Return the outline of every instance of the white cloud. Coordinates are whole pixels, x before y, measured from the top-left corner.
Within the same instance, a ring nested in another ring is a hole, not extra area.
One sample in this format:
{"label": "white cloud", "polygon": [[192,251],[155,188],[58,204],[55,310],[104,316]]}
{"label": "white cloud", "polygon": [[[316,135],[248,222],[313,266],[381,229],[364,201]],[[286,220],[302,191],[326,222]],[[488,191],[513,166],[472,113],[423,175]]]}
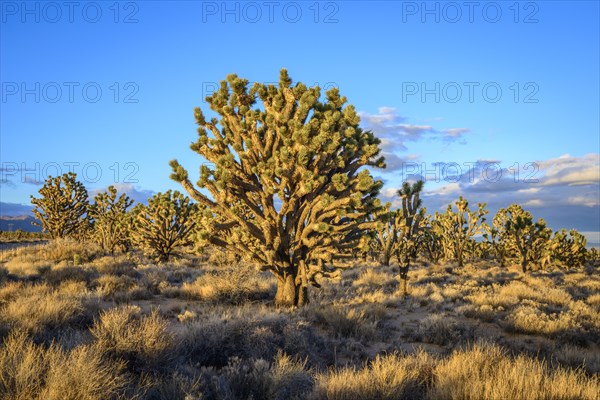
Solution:
{"label": "white cloud", "polygon": [[572,196],[567,199],[568,203],[570,204],[587,206],[588,207],[600,206],[600,202],[598,198],[596,198],[589,196]]}
{"label": "white cloud", "polygon": [[[145,189],[136,188],[133,184],[127,183],[117,183],[112,185],[117,189],[117,197],[124,193],[132,199],[137,203],[147,203],[148,198],[152,197],[155,193],[154,191]],[[98,193],[107,191],[107,187],[102,189],[97,189],[90,191],[89,196],[91,201]]]}
{"label": "white cloud", "polygon": [[572,157],[568,153],[557,158],[541,161],[537,163],[541,172],[543,173],[543,177],[541,181],[542,185],[555,185],[559,184],[582,185],[597,184],[600,180],[600,154],[588,154],[581,157]]}

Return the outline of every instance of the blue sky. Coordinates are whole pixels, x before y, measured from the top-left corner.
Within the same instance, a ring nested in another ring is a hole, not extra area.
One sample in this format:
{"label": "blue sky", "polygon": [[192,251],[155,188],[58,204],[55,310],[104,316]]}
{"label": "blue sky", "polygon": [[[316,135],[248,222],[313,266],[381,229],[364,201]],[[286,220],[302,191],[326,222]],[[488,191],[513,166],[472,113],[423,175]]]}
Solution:
{"label": "blue sky", "polygon": [[[596,233],[600,224],[599,11],[598,1],[480,2],[409,2],[403,1],[285,2],[158,1],[116,2],[24,2],[2,1],[0,80],[2,84],[0,129],[1,189],[2,215],[29,208],[29,196],[37,193],[42,176],[73,168],[92,193],[114,183],[139,200],[154,192],[180,188],[169,179],[169,159],[176,158],[192,172],[202,161],[187,147],[195,138],[193,107],[207,108],[203,97],[228,74],[235,73],[252,81],[273,82],[285,66],[293,79],[311,85],[335,85],[362,114],[362,124],[383,139],[389,170],[373,172],[387,182],[382,194],[388,201],[409,171],[427,176],[425,206],[432,212],[463,195],[473,202],[487,202],[492,212],[517,200],[555,228],[571,228]],[[455,163],[443,170],[443,163]],[[524,182],[525,176],[538,180]]]}

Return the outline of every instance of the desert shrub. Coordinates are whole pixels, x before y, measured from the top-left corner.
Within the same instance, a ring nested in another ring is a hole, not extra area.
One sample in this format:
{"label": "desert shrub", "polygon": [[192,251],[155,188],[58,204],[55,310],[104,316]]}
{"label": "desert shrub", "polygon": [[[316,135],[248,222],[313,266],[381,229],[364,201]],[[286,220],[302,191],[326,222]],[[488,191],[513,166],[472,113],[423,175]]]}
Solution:
{"label": "desert shrub", "polygon": [[422,342],[440,345],[455,344],[472,338],[472,330],[468,327],[462,325],[453,317],[446,315],[434,314],[426,317],[418,323],[418,327],[412,339]]}
{"label": "desert shrub", "polygon": [[222,367],[227,365],[229,358],[236,357],[243,359],[260,359],[271,360],[283,345],[283,337],[281,333],[286,322],[284,316],[273,314],[261,315],[252,317],[240,316],[233,318],[229,315],[217,315],[213,314],[186,324],[185,329],[178,340],[181,348],[180,352],[184,357],[204,366]]}
{"label": "desert shrub", "polygon": [[22,328],[35,333],[42,333],[48,329],[67,327],[76,322],[82,323],[88,320],[90,316],[86,306],[94,300],[87,292],[84,284],[80,282],[67,282],[57,288],[53,288],[45,284],[37,285],[12,285],[4,290],[0,297],[5,297],[5,303],[0,309],[0,317],[11,326]]}
{"label": "desert shrub", "polygon": [[123,363],[105,360],[92,346],[79,346],[69,353],[54,345],[47,348],[33,343],[23,331],[14,331],[4,342],[0,349],[0,398],[19,400],[41,399],[56,400],[79,400],[110,399],[122,394],[127,382]]}
{"label": "desert shrub", "polygon": [[[306,363],[282,353],[278,353],[272,362],[261,359],[243,360],[236,357],[231,358],[225,367],[218,369],[211,367],[201,369],[199,376],[194,380],[181,375],[175,376],[175,382],[166,388],[170,393],[163,398],[184,398],[186,394],[193,398],[206,398],[218,400],[240,399],[289,400],[296,400],[307,399],[312,391],[314,380],[311,372],[306,369]],[[165,393],[164,385],[161,393]]]}
{"label": "desert shrub", "polygon": [[589,377],[579,370],[574,371],[563,369],[551,370],[546,363],[523,355],[511,358],[499,347],[486,344],[479,344],[464,350],[455,351],[450,357],[439,362],[433,371],[434,381],[428,397],[432,399],[591,399],[597,399],[600,392],[600,382],[597,377]]}
{"label": "desert shrub", "polygon": [[275,279],[268,274],[268,276],[253,270],[240,268],[239,270],[227,269],[206,273],[197,278],[193,283],[184,283],[181,290],[183,295],[190,298],[218,302],[226,302],[232,304],[239,304],[246,301],[266,299],[273,296],[276,284]]}
{"label": "desert shrub", "polygon": [[402,356],[397,354],[383,355],[378,356],[362,369],[346,368],[339,370],[334,370],[317,375],[317,383],[312,398],[316,400],[324,399],[331,400],[381,400],[410,399],[422,398],[431,379],[431,371],[434,365],[434,360],[425,353],[421,352],[414,356]]}
{"label": "desert shrub", "polygon": [[590,374],[596,374],[600,373],[600,353],[596,351],[592,351],[588,348],[584,348],[579,346],[568,344],[561,344],[554,347],[551,352],[551,356],[562,364],[571,367],[575,369],[582,368]]}
{"label": "desert shrub", "polygon": [[398,280],[393,276],[386,272],[386,271],[370,268],[364,270],[357,279],[352,282],[353,285],[358,286],[365,286],[370,289],[384,287],[395,286],[398,284]]}
{"label": "desert shrub", "polygon": [[90,263],[90,266],[94,267],[100,274],[127,275],[135,278],[139,276],[139,274],[135,269],[136,264],[135,264],[134,260],[129,257],[122,255],[116,256],[106,256],[97,258]]}
{"label": "desert shrub", "polygon": [[105,298],[114,298],[115,295],[120,294],[126,293],[132,288],[136,286],[136,281],[130,277],[125,275],[120,276],[110,274],[106,275],[101,275],[94,281],[96,290],[99,295]]}
{"label": "desert shrub", "polygon": [[136,371],[161,366],[166,367],[172,358],[170,352],[173,346],[173,337],[167,330],[167,322],[161,318],[156,310],[146,316],[141,315],[139,307],[133,306],[124,306],[103,312],[90,330],[97,343],[97,348],[106,354],[114,358],[127,360],[129,367]]}
{"label": "desert shrub", "polygon": [[306,321],[293,321],[286,315],[250,305],[245,305],[233,312],[227,311],[211,310],[209,315],[201,315],[185,323],[176,340],[179,345],[177,352],[186,360],[202,366],[211,366],[219,368],[227,365],[229,358],[273,360],[278,351],[305,359],[312,365],[323,366],[333,361],[333,346]]}
{"label": "desert shrub", "polygon": [[76,264],[89,262],[100,254],[101,254],[101,249],[94,243],[77,240],[69,238],[63,238],[50,241],[47,245],[43,247],[40,255],[46,259],[51,260],[55,262],[66,261]]}
{"label": "desert shrub", "polygon": [[53,286],[58,286],[64,282],[70,281],[77,282],[89,283],[96,274],[94,270],[89,268],[78,266],[69,266],[62,263],[52,267],[43,273],[42,277],[45,282]]}
{"label": "desert shrub", "polygon": [[49,269],[53,261],[45,259],[42,255],[42,250],[45,246],[39,246],[26,246],[3,253],[10,253],[10,255],[6,255],[6,262],[4,265],[8,273],[19,276],[38,275],[43,271]]}
{"label": "desert shrub", "polygon": [[370,314],[366,308],[353,308],[335,305],[320,307],[314,310],[313,319],[319,324],[324,326],[332,332],[335,337],[340,338],[353,338],[365,340],[373,339],[377,334],[377,330],[380,319],[377,315]]}

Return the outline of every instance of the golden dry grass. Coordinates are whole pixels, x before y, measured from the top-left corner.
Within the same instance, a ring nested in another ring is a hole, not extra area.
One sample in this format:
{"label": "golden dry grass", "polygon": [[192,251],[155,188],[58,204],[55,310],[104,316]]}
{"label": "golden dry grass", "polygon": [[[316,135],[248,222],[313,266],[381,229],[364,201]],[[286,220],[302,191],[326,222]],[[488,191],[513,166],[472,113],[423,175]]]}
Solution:
{"label": "golden dry grass", "polygon": [[[0,351],[0,398],[167,398],[382,399],[593,399],[598,398],[600,361],[600,278],[597,267],[570,271],[549,268],[524,275],[516,265],[505,268],[483,262],[460,269],[417,263],[409,274],[409,296],[399,293],[397,269],[359,262],[347,265],[339,281],[324,280],[321,290],[311,289],[311,303],[299,310],[273,308],[271,302],[277,285],[272,275],[254,270],[232,255],[218,252],[196,259],[188,257],[158,266],[137,253],[105,257],[92,248],[86,253],[80,244],[66,242],[51,245],[11,250],[0,264],[0,338],[5,338]],[[485,337],[489,342],[471,345],[478,337]],[[74,266],[74,257],[82,263]]]}

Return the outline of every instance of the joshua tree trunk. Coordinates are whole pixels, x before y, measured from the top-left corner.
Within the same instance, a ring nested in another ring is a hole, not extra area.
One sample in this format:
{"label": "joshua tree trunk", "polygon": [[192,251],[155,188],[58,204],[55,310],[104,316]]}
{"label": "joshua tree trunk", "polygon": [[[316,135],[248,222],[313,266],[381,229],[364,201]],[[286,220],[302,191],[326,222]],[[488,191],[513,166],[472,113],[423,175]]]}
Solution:
{"label": "joshua tree trunk", "polygon": [[279,307],[284,307],[301,306],[308,303],[307,283],[305,277],[302,273],[305,268],[305,264],[302,260],[298,268],[286,268],[282,274],[277,277],[277,290],[275,298],[275,305]]}
{"label": "joshua tree trunk", "polygon": [[457,252],[457,260],[458,266],[459,268],[463,268],[464,264],[463,258],[463,254],[462,249],[459,249]]}
{"label": "joshua tree trunk", "polygon": [[400,276],[401,282],[400,284],[403,295],[403,296],[407,296],[408,292],[407,293],[407,288],[408,274],[410,266],[410,258],[406,258],[400,267]]}
{"label": "joshua tree trunk", "polygon": [[523,257],[521,261],[521,265],[523,273],[526,273],[527,271],[527,265],[528,265],[527,261],[525,257]]}
{"label": "joshua tree trunk", "polygon": [[389,266],[390,264],[390,254],[386,251],[384,251],[383,254],[383,258],[382,262],[383,266]]}
{"label": "joshua tree trunk", "polygon": [[277,289],[275,300],[275,306],[281,306],[288,307],[296,305],[296,292],[297,290],[295,280],[295,276],[291,273],[286,272],[282,276],[278,276]]}

